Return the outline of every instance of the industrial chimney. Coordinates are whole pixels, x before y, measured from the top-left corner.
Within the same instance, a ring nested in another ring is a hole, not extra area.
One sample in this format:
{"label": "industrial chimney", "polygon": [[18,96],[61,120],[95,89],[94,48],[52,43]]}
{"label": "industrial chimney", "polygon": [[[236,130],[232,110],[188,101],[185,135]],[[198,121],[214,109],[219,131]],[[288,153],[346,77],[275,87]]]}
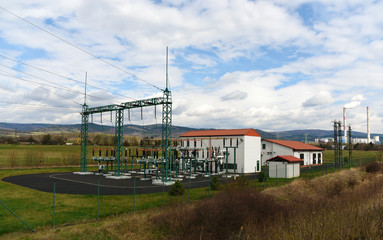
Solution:
{"label": "industrial chimney", "polygon": [[370,126],[369,111],[369,107],[367,107],[367,143],[369,144],[371,142],[370,135]]}

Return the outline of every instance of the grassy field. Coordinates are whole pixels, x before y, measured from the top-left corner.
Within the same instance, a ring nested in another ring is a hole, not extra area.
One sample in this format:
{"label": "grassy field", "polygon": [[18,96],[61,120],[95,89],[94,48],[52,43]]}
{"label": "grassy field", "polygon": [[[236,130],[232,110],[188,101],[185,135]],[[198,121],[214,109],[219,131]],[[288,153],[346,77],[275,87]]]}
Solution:
{"label": "grassy field", "polygon": [[[47,193],[0,181],[0,200],[33,228],[37,228],[52,224],[53,207],[53,193]],[[55,202],[56,200],[55,225],[62,225],[95,220],[97,216],[97,195],[82,195],[56,194]],[[99,213],[101,220],[107,216],[116,215],[133,211],[133,195],[127,195],[125,196],[100,196],[100,211]],[[0,235],[5,233],[17,231],[30,231],[23,224],[0,205]],[[148,194],[136,195],[135,202],[135,210],[139,211],[150,208],[156,208],[162,206],[162,193]],[[78,168],[52,168],[48,169],[37,169],[3,170],[0,171],[0,179],[9,176],[47,172],[63,172],[78,171]],[[213,193],[204,188],[199,189],[190,189],[190,200],[192,201],[206,197]],[[166,204],[173,199],[166,194],[164,196],[164,203]],[[187,194],[182,199],[187,201]]]}
{"label": "grassy field", "polygon": [[[52,145],[17,145],[0,145],[0,179],[8,176],[48,172],[65,172],[78,171],[79,167],[51,168],[49,166],[58,166],[79,165],[80,146]],[[52,223],[52,207],[53,197],[52,193],[45,193],[0,181],[0,200],[36,230],[47,229]],[[55,224],[61,229],[68,225],[83,223],[89,227],[88,231],[92,233],[91,226],[99,225],[95,222],[97,211],[97,195],[80,195],[56,194],[56,211]],[[127,218],[137,218],[137,221],[153,217],[152,211],[137,215],[131,215],[133,208],[133,196],[100,196],[100,217],[103,222],[101,230],[107,228],[109,220],[114,216],[122,214]],[[17,235],[21,232],[29,232],[29,229],[0,205],[0,236],[12,232]],[[162,192],[157,194],[137,195],[135,201],[135,209],[140,212],[146,209],[154,209],[159,210],[162,205]],[[246,180],[248,186],[258,191],[272,187],[285,185],[293,181],[288,179],[269,179],[265,182],[257,182],[254,187],[255,180]],[[381,152],[353,151],[354,161],[364,163],[371,159],[379,159]],[[319,168],[302,173],[301,179],[306,179],[310,180],[340,170]],[[190,189],[190,201],[203,199],[213,192],[204,187],[200,189]],[[187,202],[187,195],[180,198],[169,197],[166,193],[164,200],[166,206],[173,206],[174,204]],[[332,162],[334,155],[333,151],[325,151],[324,156],[325,162]],[[92,238],[101,239],[117,239],[108,231],[102,235],[98,229],[96,232],[106,238]],[[157,233],[152,230],[146,235],[150,240]],[[152,223],[140,228],[144,229],[150,228]],[[64,237],[60,239],[72,239],[73,237]],[[141,230],[137,230],[138,234],[142,234]],[[133,222],[128,223],[132,225],[138,224]],[[348,156],[345,150],[344,157]],[[161,232],[161,236],[167,233]]]}
{"label": "grassy field", "polygon": [[164,209],[158,208],[154,211],[150,209],[141,211],[134,214],[130,212],[115,216],[104,217],[100,222],[90,220],[78,222],[74,225],[64,224],[53,229],[49,226],[39,227],[37,233],[18,232],[2,235],[2,239],[108,239],[230,239],[236,240],[249,239],[383,239],[383,224],[382,220],[383,206],[383,166],[380,165],[367,172],[367,168],[348,169],[314,179],[300,178],[295,180],[291,183],[277,188],[270,188],[261,192],[246,184],[234,184],[226,186],[223,190],[212,197],[193,202],[187,205],[185,201],[170,201]]}
{"label": "grassy field", "polygon": [[[81,147],[78,145],[44,145],[4,144],[0,144],[0,169],[21,168],[36,168],[58,166],[80,166],[80,151]],[[100,148],[97,146],[88,146],[88,164],[97,164],[92,159],[92,148]],[[132,155],[137,147],[126,147],[132,150]],[[143,153],[139,152],[140,156]],[[104,149],[108,147],[101,147]],[[112,146],[108,148],[114,148]]]}

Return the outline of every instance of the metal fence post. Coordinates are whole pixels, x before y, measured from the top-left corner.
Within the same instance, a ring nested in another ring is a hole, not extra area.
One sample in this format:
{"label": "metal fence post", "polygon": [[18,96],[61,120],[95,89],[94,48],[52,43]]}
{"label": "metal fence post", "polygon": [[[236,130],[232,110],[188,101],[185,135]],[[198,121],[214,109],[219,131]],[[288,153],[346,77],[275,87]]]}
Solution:
{"label": "metal fence post", "polygon": [[162,207],[164,207],[164,180],[162,186],[163,186],[162,197]]}
{"label": "metal fence post", "polygon": [[52,228],[56,227],[55,226],[55,181],[53,184],[53,213],[52,224]]}
{"label": "metal fence post", "polygon": [[133,214],[135,211],[135,175],[133,178],[133,183],[134,185],[133,188],[134,186],[133,191]]}
{"label": "metal fence post", "polygon": [[255,181],[254,179],[255,183],[254,181],[255,185],[254,187],[256,188],[257,178],[256,170],[257,172],[257,167],[255,167],[255,171],[254,175]]}
{"label": "metal fence post", "polygon": [[100,180],[98,178],[97,187],[97,221],[99,221],[99,184]]}

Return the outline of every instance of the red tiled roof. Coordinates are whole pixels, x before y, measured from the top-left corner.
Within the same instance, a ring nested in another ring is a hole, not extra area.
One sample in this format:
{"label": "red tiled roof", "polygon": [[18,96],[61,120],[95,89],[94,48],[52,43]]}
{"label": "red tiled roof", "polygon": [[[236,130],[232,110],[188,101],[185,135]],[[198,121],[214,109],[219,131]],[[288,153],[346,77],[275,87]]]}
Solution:
{"label": "red tiled roof", "polygon": [[257,136],[261,137],[261,136],[258,132],[253,129],[225,129],[223,130],[204,130],[194,131],[190,131],[181,135],[180,137],[209,137],[228,136]]}
{"label": "red tiled roof", "polygon": [[293,156],[289,155],[285,155],[283,156],[277,156],[273,158],[266,160],[269,161],[286,161],[290,163],[303,162],[303,160]]}
{"label": "red tiled roof", "polygon": [[297,141],[281,140],[262,139],[269,142],[274,143],[287,147],[291,148],[295,150],[310,150],[319,151],[323,151],[324,149],[314,146],[300,142]]}

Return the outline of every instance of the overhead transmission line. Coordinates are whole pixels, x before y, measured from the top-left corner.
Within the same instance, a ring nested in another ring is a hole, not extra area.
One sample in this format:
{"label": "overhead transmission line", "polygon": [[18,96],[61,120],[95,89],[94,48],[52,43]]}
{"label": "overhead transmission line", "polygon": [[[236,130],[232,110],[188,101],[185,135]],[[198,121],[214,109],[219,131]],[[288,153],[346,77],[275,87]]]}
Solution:
{"label": "overhead transmission line", "polygon": [[157,86],[139,77],[132,73],[131,73],[120,67],[95,55],[88,51],[70,42],[55,34],[50,32],[39,26],[27,20],[8,10],[3,7],[0,6],[0,9],[7,12],[12,15],[21,20],[33,26],[50,35],[64,42],[81,51],[105,63],[139,80],[146,83],[159,90],[163,92],[164,90]]}
{"label": "overhead transmission line", "polygon": [[[82,84],[84,84],[84,82],[68,77],[64,76],[54,72],[34,66],[24,62],[14,59],[8,57],[1,54],[0,53],[0,57],[19,63],[38,70],[43,71],[50,74],[75,82]],[[134,100],[137,100],[135,99],[112,91],[99,87],[95,86],[95,85],[88,84],[86,85],[104,91],[117,95]],[[83,93],[82,93],[80,94],[85,94]],[[21,70],[20,72],[22,72]],[[23,73],[25,73],[24,71]]]}
{"label": "overhead transmission line", "polygon": [[0,106],[0,108],[9,108],[11,104],[12,106],[13,104],[12,108],[14,108],[26,110],[34,110],[38,109],[47,110],[54,110],[67,112],[70,111],[77,111],[77,108],[64,107],[56,106],[51,106],[35,104],[23,104],[12,102],[0,102],[0,103],[4,104],[8,104],[5,106]]}
{"label": "overhead transmission line", "polygon": [[[47,87],[53,88],[61,90],[70,91],[70,92],[83,94],[83,93],[69,89],[69,90],[65,88],[61,87],[53,86],[44,84],[30,80],[24,79],[25,78],[16,77],[11,75],[7,75],[10,73],[4,71],[5,73],[9,73],[8,74],[0,73],[0,76],[3,76],[19,80],[31,83],[31,84],[36,85],[40,87],[46,86]],[[101,100],[111,101],[111,100],[99,97],[97,97],[92,95],[88,95],[88,96]],[[60,97],[64,99],[65,99],[65,97],[59,94],[55,93],[51,91],[50,91],[51,93]],[[81,105],[83,104],[78,103],[74,101],[73,101],[76,104]]]}
{"label": "overhead transmission line", "polygon": [[[12,70],[20,72],[23,74],[28,75],[41,80],[44,81],[45,81],[58,86],[58,87],[47,85],[43,85],[46,86],[63,90],[67,91],[84,95],[84,93],[82,92],[76,91],[69,88],[60,84],[58,84],[56,83],[28,73],[18,70],[14,69],[10,67],[0,63],[0,65],[8,68]],[[99,97],[87,94],[87,95],[96,99],[104,101],[110,103],[114,103],[114,101],[113,100],[102,97]],[[1,75],[14,78],[32,83],[39,84],[37,85],[42,85],[41,83],[35,82],[34,81],[21,78],[8,75],[0,74]],[[5,72],[9,74],[11,73]]]}

